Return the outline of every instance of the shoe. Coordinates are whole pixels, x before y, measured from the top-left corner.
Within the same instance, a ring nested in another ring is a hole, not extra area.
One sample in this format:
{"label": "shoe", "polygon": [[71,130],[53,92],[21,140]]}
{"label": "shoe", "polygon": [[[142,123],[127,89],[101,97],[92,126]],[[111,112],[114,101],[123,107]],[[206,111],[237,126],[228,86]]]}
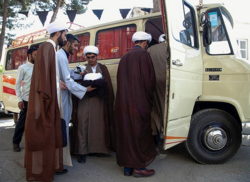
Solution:
{"label": "shoe", "polygon": [[131,172],[124,172],[124,176],[130,176],[134,173]]}
{"label": "shoe", "polygon": [[100,153],[90,153],[87,155],[94,157],[107,157],[111,155]]}
{"label": "shoe", "polygon": [[109,157],[111,155],[100,153],[98,153],[94,156],[99,157]]}
{"label": "shoe", "polygon": [[21,151],[20,146],[19,148],[19,144],[14,144],[13,142],[13,150],[14,152],[18,152]]}
{"label": "shoe", "polygon": [[61,175],[67,173],[69,171],[66,169],[62,169],[64,170],[58,171],[54,174],[56,175]]}
{"label": "shoe", "polygon": [[155,172],[152,168],[152,170],[147,169],[141,170],[137,169],[133,169],[133,176],[136,177],[147,177],[152,176]]}
{"label": "shoe", "polygon": [[77,158],[78,163],[82,163],[82,164],[86,162],[86,155],[78,155],[78,160]]}

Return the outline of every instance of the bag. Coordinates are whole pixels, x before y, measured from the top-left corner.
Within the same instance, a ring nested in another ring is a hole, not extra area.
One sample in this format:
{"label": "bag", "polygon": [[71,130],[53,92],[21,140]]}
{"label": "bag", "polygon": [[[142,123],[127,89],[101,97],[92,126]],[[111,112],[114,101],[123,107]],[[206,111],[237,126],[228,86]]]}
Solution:
{"label": "bag", "polygon": [[86,68],[86,66],[79,65],[81,64],[79,63],[72,71],[71,69],[70,75],[73,80],[78,80],[82,79],[82,75],[81,77],[80,72],[84,72],[84,71]]}
{"label": "bag", "polygon": [[61,125],[62,135],[62,139],[63,147],[66,147],[67,145],[67,137],[66,126],[66,122],[62,117],[61,120]]}

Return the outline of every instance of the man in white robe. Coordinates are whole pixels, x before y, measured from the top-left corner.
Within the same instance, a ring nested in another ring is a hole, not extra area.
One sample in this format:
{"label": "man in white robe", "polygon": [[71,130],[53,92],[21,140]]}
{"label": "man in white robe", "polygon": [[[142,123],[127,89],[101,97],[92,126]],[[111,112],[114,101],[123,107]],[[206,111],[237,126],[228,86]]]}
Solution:
{"label": "man in white robe", "polygon": [[68,58],[69,54],[73,55],[78,49],[79,39],[73,35],[72,34],[68,34],[66,35],[67,41],[62,48],[58,51],[57,50],[58,68],[59,66],[60,79],[62,83],[65,87],[62,91],[62,97],[63,115],[66,122],[67,130],[67,137],[68,143],[67,141],[67,146],[63,148],[63,161],[64,165],[72,166],[72,163],[70,155],[69,146],[69,124],[72,112],[72,98],[71,93],[73,94],[81,100],[87,91],[91,91],[93,88],[89,86],[90,87],[84,87],[77,83],[71,78],[70,77],[70,72],[68,62]]}

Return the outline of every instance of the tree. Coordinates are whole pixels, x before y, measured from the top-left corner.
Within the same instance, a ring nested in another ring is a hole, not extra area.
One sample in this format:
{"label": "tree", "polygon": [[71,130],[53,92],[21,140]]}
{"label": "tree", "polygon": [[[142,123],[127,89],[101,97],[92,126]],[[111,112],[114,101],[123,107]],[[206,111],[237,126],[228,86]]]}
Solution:
{"label": "tree", "polygon": [[153,6],[152,13],[159,12],[161,12],[161,5],[160,0],[153,0]]}
{"label": "tree", "polygon": [[[0,0],[0,18],[2,17],[2,21],[0,20],[0,26],[2,23],[2,27],[0,37],[0,60],[1,60],[3,44],[8,43],[15,34],[12,34],[7,31],[12,30],[14,30],[20,28],[25,28],[30,27],[30,24],[26,24],[21,20],[25,20],[27,18],[20,18],[20,16],[18,16],[18,12],[21,11],[27,11],[31,10],[32,13],[36,15],[36,11],[46,10],[53,11],[53,15],[50,22],[53,22],[56,18],[58,12],[61,7],[64,11],[67,10],[77,10],[77,14],[81,14],[85,12],[87,8],[86,9],[86,5],[92,0],[70,0],[72,1],[64,0]],[[6,12],[6,16],[4,16],[4,12]],[[5,6],[4,2],[8,4]]]}
{"label": "tree", "polygon": [[0,23],[2,26],[1,30],[0,43],[0,61],[2,56],[2,51],[4,43],[7,43],[11,37],[15,36],[16,35],[7,32],[6,30],[13,30],[17,28],[25,28],[30,26],[28,25],[23,23],[22,20],[26,19],[24,18],[19,18],[18,15],[18,11],[23,10],[25,10],[31,2],[30,0],[0,0],[0,17],[2,17],[2,21],[0,21]]}
{"label": "tree", "polygon": [[[35,11],[40,10],[46,10],[53,11],[53,14],[50,21],[51,22],[55,21],[57,15],[60,8],[64,10],[64,11],[69,10],[77,10],[77,14],[83,14],[87,10],[86,5],[92,0],[73,0],[69,1],[63,0],[39,0],[41,1],[36,1]],[[34,13],[34,10],[33,11]]]}
{"label": "tree", "polygon": [[0,46],[0,61],[1,59],[3,46],[4,42],[5,34],[5,29],[7,18],[7,14],[8,10],[7,5],[8,0],[4,0],[3,11],[3,16],[2,29],[1,33]]}

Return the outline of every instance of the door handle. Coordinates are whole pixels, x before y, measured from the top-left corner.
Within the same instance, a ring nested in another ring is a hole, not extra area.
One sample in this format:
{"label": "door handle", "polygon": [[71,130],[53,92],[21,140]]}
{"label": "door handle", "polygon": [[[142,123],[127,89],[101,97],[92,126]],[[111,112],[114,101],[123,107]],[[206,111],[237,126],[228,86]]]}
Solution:
{"label": "door handle", "polygon": [[173,65],[179,66],[183,66],[183,63],[178,59],[176,60],[172,60]]}

